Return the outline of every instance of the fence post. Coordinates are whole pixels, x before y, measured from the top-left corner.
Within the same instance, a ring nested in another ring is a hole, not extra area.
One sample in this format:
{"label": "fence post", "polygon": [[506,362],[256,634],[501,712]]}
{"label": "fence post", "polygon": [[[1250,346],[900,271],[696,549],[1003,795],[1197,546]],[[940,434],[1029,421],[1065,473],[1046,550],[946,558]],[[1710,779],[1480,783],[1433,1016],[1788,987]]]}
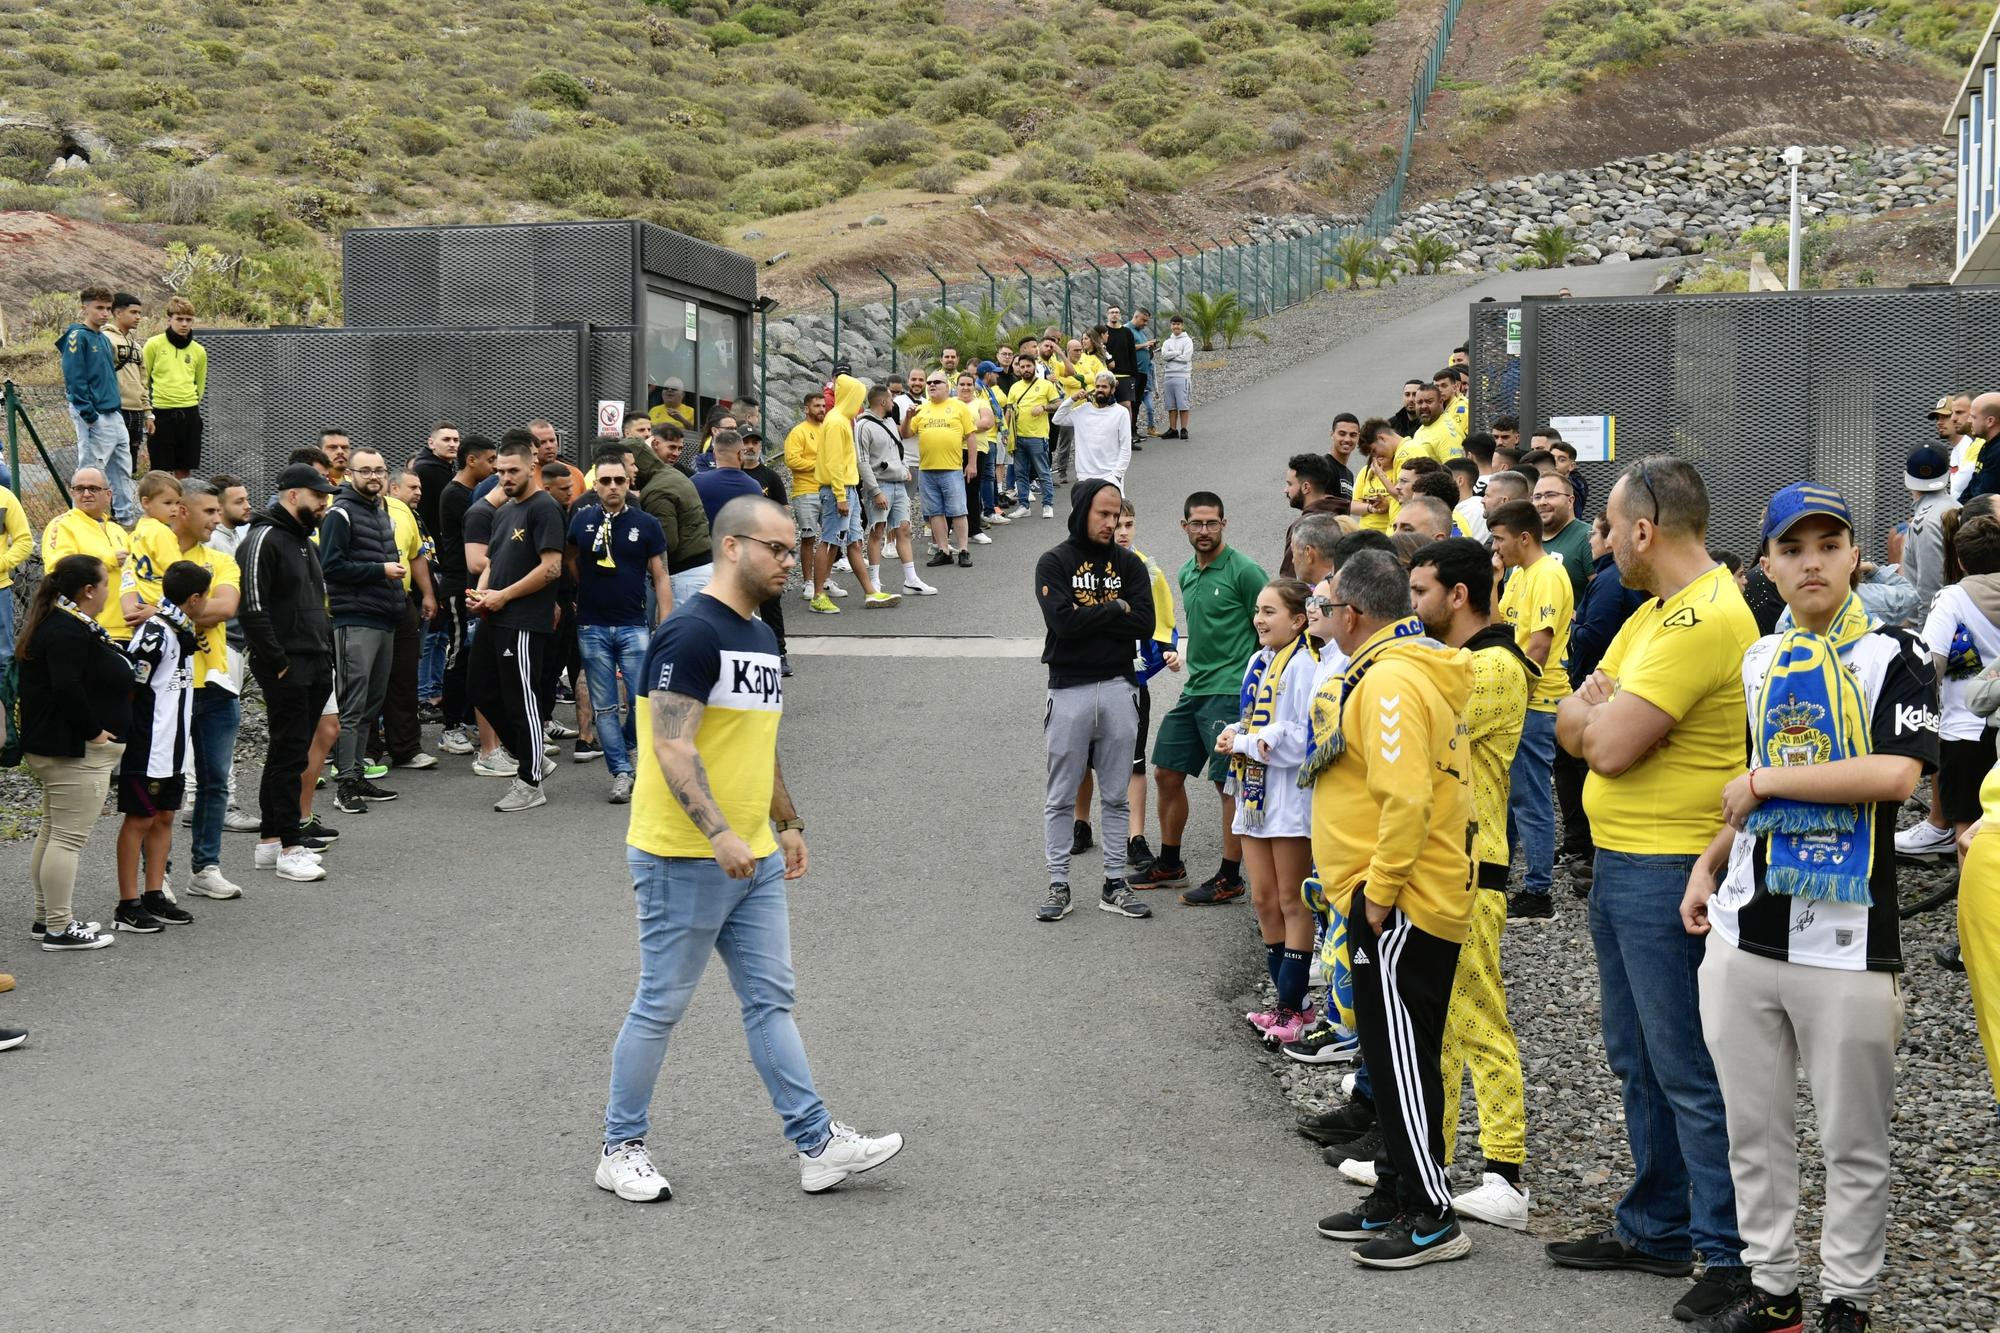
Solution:
{"label": "fence post", "polygon": [[1132,271],[1132,265],[1128,256],[1122,250],[1119,256],[1125,267],[1127,289],[1125,307],[1125,316],[1128,322],[1133,312],[1134,297]]}
{"label": "fence post", "polygon": [[761,298],[756,305],[758,316],[758,396],[761,412],[763,403],[768,401],[766,383],[768,335],[767,331],[769,302]]}
{"label": "fence post", "polygon": [[1147,258],[1153,289],[1151,305],[1155,315],[1159,316],[1163,314],[1160,310],[1158,261],[1150,248],[1145,248],[1143,252]]}
{"label": "fence post", "polygon": [[1034,289],[1032,273],[1018,261],[1014,261],[1014,266],[1020,271],[1023,276],[1025,284],[1027,308],[1027,319],[1031,327],[1036,321],[1034,302]]}
{"label": "fence post", "polygon": [[1065,339],[1072,333],[1071,311],[1071,272],[1061,260],[1051,255],[1051,260],[1063,274],[1062,323],[1062,327]]}
{"label": "fence post", "polygon": [[899,332],[899,290],[895,281],[879,266],[873,268],[890,288],[891,341],[890,350],[890,375],[893,377],[899,373],[899,354],[897,343]]}
{"label": "fence post", "polygon": [[1184,274],[1185,260],[1178,248],[1178,243],[1169,242],[1169,247],[1173,252],[1176,259],[1176,281],[1177,299],[1176,310],[1184,314],[1186,305],[1185,296],[1185,281]]}
{"label": "fence post", "polygon": [[13,381],[7,380],[0,388],[0,397],[4,397],[5,419],[5,440],[6,462],[9,474],[17,494],[23,490],[22,476],[19,463],[16,412],[16,387]]}
{"label": "fence post", "polygon": [[1085,255],[1082,260],[1091,267],[1095,275],[1096,281],[1096,302],[1091,321],[1093,325],[1099,320],[1103,318],[1104,304],[1103,283],[1103,273],[1100,267],[1092,257]]}
{"label": "fence post", "polygon": [[939,310],[949,308],[948,285],[943,276],[939,274],[933,265],[927,262],[925,266],[928,272],[938,281],[940,288],[940,299]]}
{"label": "fence post", "polygon": [[997,279],[986,268],[983,263],[974,264],[989,281],[989,305],[997,312],[999,308],[997,289]]}
{"label": "fence post", "polygon": [[833,295],[833,314],[832,318],[833,338],[833,361],[836,366],[840,361],[840,314],[841,300],[840,293],[820,275],[815,274],[815,280]]}

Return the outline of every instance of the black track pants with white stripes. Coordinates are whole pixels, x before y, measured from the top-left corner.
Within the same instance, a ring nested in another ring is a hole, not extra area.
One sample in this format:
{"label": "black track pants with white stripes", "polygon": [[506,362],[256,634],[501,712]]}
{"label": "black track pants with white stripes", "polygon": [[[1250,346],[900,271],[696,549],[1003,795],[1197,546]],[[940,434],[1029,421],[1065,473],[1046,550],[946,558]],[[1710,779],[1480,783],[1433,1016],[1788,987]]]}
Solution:
{"label": "black track pants with white stripes", "polygon": [[1443,1115],[1457,1115],[1456,1099],[1447,1107],[1441,1072],[1441,1048],[1460,946],[1418,930],[1402,912],[1392,909],[1378,934],[1368,927],[1365,893],[1358,888],[1350,906],[1349,929],[1355,1017],[1362,1054],[1370,1072],[1384,1148],[1376,1163],[1380,1189],[1393,1193],[1402,1209],[1433,1214],[1450,1210],[1451,1192],[1444,1165]]}
{"label": "black track pants with white stripes", "polygon": [[546,759],[543,752],[543,720],[537,694],[551,633],[498,626],[489,621],[481,625],[472,643],[469,685],[472,705],[489,720],[502,743],[517,761],[520,780],[539,787],[546,774]]}

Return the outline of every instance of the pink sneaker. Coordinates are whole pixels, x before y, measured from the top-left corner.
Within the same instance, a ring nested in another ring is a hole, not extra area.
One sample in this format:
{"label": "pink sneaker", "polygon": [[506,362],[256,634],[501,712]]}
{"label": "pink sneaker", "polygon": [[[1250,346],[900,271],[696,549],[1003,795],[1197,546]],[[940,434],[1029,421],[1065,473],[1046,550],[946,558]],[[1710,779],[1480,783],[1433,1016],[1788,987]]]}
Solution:
{"label": "pink sneaker", "polygon": [[1262,1034],[1272,1023],[1276,1022],[1279,1016],[1278,1011],[1252,1011],[1245,1014],[1245,1019]]}
{"label": "pink sneaker", "polygon": [[1261,1028],[1265,1038],[1269,1042],[1281,1046],[1298,1040],[1300,1036],[1314,1020],[1313,1010],[1281,1010],[1275,1016],[1275,1021]]}

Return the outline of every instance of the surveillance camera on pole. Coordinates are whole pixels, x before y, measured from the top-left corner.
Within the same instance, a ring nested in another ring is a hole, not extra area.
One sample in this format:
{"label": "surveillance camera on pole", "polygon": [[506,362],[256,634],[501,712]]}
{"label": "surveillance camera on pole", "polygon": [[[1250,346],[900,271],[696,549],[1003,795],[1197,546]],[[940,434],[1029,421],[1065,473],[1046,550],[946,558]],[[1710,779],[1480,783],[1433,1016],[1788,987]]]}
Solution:
{"label": "surveillance camera on pole", "polygon": [[1799,291],[1801,274],[1801,204],[1799,190],[1799,170],[1805,155],[1803,147],[1792,145],[1783,150],[1782,160],[1790,169],[1790,214],[1788,271],[1787,290]]}

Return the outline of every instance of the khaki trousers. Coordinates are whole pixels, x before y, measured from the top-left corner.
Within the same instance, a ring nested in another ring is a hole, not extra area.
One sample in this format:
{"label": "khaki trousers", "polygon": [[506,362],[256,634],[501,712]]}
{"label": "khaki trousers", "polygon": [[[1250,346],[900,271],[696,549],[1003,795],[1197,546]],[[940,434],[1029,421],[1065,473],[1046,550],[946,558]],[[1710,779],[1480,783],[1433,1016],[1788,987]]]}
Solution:
{"label": "khaki trousers", "polygon": [[126,747],[122,742],[87,743],[82,758],[60,758],[28,754],[24,760],[43,788],[42,823],[31,854],[31,876],[35,890],[35,919],[44,922],[51,935],[65,931],[69,925],[80,854],[100,816],[109,785]]}

